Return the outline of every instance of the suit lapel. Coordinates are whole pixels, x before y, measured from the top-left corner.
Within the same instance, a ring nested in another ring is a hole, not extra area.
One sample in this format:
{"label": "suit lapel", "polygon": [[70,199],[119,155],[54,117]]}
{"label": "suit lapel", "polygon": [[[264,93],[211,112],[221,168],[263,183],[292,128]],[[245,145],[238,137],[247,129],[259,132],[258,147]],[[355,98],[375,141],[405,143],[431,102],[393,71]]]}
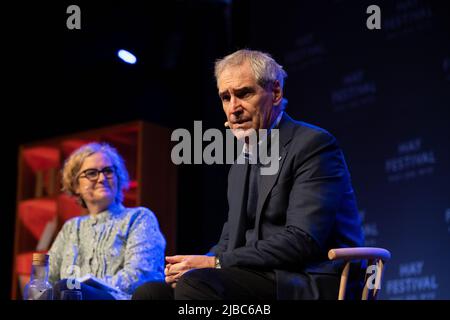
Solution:
{"label": "suit lapel", "polygon": [[282,167],[286,158],[287,150],[283,147],[280,153],[280,160],[276,159],[279,161],[279,168],[276,174],[270,175],[261,175],[260,179],[259,192],[255,223],[256,229],[256,236],[258,240],[259,238],[260,227],[259,229],[260,219],[263,206],[266,200],[268,195],[274,186],[274,185],[277,180]]}
{"label": "suit lapel", "polygon": [[255,223],[256,231],[256,238],[259,239],[260,235],[260,221],[262,210],[269,194],[275,184],[282,169],[284,163],[287,156],[287,147],[292,137],[292,131],[294,127],[291,118],[286,114],[284,114],[280,122],[279,129],[279,143],[278,145],[280,149],[279,158],[274,161],[279,161],[279,165],[277,173],[272,175],[261,175],[260,180],[258,201],[256,215]]}
{"label": "suit lapel", "polygon": [[[229,194],[230,199],[229,234],[229,244],[227,250],[230,251],[245,244],[246,218],[246,207],[247,203],[244,203],[246,191],[248,164],[234,164],[233,171],[230,181],[229,190],[231,190]],[[279,163],[279,167],[277,173],[272,175],[261,175],[257,208],[256,218],[255,222],[257,239],[259,239],[260,227],[260,219],[263,206],[278,177],[287,156],[287,146],[292,137],[292,132],[295,126],[292,119],[285,113],[282,117],[279,127],[279,138],[280,154],[278,159]]]}

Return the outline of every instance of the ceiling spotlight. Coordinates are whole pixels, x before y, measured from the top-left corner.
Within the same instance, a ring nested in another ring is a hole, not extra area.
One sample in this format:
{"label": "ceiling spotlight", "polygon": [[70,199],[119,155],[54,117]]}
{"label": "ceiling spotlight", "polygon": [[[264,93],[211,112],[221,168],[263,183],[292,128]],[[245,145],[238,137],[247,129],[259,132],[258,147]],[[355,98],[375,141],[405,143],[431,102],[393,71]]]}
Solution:
{"label": "ceiling spotlight", "polygon": [[133,54],[126,50],[121,49],[121,50],[118,51],[118,55],[120,59],[121,59],[125,62],[131,64],[135,64],[137,60],[137,59]]}

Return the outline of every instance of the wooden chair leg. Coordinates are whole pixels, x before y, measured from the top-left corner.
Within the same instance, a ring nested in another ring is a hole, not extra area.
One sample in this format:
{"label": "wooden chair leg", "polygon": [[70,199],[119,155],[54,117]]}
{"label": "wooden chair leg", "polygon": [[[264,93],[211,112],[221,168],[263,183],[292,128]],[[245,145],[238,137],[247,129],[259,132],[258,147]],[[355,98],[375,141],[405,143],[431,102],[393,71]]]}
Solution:
{"label": "wooden chair leg", "polygon": [[381,288],[381,283],[384,265],[382,260],[380,259],[379,259],[376,264],[377,268],[376,281],[375,280],[376,285],[377,285],[373,291],[373,299],[376,299],[378,293]]}
{"label": "wooden chair leg", "polygon": [[[366,272],[364,280],[364,286],[362,294],[361,300],[368,300],[369,292],[368,283],[367,285],[368,276]],[[367,267],[373,264],[373,260],[369,260],[368,259],[367,264],[368,262]],[[367,270],[366,271],[367,273]]]}
{"label": "wooden chair leg", "polygon": [[338,300],[344,300],[345,296],[346,289],[348,278],[349,271],[350,265],[350,261],[347,261],[345,265],[344,270],[342,271],[340,283]]}
{"label": "wooden chair leg", "polygon": [[367,300],[368,298],[368,290],[367,281],[364,286],[364,287],[361,300]]}

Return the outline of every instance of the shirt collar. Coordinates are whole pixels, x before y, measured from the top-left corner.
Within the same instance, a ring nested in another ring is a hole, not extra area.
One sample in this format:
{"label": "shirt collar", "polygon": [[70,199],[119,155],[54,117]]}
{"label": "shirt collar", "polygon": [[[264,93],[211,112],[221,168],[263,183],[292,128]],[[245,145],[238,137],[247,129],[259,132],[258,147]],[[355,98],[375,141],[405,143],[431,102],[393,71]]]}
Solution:
{"label": "shirt collar", "polygon": [[[261,137],[263,138],[259,139],[258,144],[260,146],[270,133],[272,129],[277,128],[281,120],[284,113],[284,111],[281,111],[280,113],[272,124],[267,131],[267,134]],[[244,143],[242,151],[244,158],[249,159],[250,159],[255,152],[254,150],[256,146],[252,146],[246,143]]]}
{"label": "shirt collar", "polygon": [[121,212],[125,209],[123,205],[121,204],[112,204],[109,208],[103,211],[96,214],[91,214],[90,213],[89,218],[92,223],[103,222],[111,216],[115,215]]}

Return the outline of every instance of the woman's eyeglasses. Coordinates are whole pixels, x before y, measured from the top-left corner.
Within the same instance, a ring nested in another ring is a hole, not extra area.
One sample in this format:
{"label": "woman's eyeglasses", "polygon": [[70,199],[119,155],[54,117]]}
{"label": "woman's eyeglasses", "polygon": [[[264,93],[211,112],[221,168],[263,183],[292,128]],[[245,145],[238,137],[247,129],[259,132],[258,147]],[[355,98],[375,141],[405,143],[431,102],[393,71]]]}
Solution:
{"label": "woman's eyeglasses", "polygon": [[104,177],[108,179],[110,179],[114,177],[115,172],[115,168],[112,166],[108,166],[100,170],[92,168],[93,169],[87,169],[80,173],[79,178],[86,178],[90,181],[95,181],[99,178],[99,174],[103,172]]}

